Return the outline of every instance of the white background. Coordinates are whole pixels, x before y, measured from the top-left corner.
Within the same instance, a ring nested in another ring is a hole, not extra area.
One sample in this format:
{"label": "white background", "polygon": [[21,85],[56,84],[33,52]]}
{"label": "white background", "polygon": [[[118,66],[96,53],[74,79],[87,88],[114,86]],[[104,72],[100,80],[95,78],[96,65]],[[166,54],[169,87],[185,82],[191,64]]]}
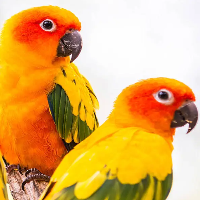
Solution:
{"label": "white background", "polygon": [[[131,84],[141,79],[160,76],[174,78],[184,82],[192,88],[196,95],[197,99],[197,106],[200,109],[200,48],[200,1],[196,0],[90,0],[60,0],[56,1],[50,0],[35,0],[31,1],[23,0],[0,0],[0,27],[2,27],[3,22],[12,15],[20,11],[34,6],[47,5],[57,5],[72,11],[79,18],[82,23],[83,50],[79,57],[75,62],[78,66],[81,73],[85,75],[91,83],[100,102],[100,109],[97,114],[101,125],[105,121],[112,108],[113,102],[122,89]],[[173,187],[168,200],[196,200],[200,199],[200,127],[199,125],[188,135],[185,134],[188,127],[181,128],[177,130],[174,142],[175,149],[173,153],[174,173],[174,178]]]}

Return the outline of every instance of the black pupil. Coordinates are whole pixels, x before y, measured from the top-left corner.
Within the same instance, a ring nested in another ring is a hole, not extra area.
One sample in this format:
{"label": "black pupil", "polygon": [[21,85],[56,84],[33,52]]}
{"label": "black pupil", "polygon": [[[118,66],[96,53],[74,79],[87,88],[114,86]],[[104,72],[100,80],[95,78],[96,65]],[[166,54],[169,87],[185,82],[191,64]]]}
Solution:
{"label": "black pupil", "polygon": [[43,22],[43,26],[44,28],[49,30],[53,27],[53,23],[51,21],[47,20],[46,20]]}
{"label": "black pupil", "polygon": [[163,100],[168,100],[169,96],[167,92],[163,91],[161,91],[158,93],[158,97]]}

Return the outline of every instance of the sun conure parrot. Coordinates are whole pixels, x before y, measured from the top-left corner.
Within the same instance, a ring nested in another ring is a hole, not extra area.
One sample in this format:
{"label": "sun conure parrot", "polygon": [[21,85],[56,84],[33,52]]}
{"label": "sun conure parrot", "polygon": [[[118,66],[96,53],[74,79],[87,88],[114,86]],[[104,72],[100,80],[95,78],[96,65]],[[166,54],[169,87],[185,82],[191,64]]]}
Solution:
{"label": "sun conure parrot", "polygon": [[72,63],[78,56],[82,47],[82,40],[80,34],[81,25],[77,17],[69,11],[55,6],[44,6],[29,9],[16,14],[6,21],[1,34],[0,51],[0,145],[0,149],[7,162],[10,164],[28,168],[35,168],[45,175],[51,176],[54,171],[66,153],[70,151],[76,144],[83,140],[93,132],[98,125],[95,110],[98,106],[98,101],[89,82],[78,70],[76,66]]}
{"label": "sun conure parrot", "polygon": [[189,127],[188,132],[192,130],[196,124],[198,115],[196,106],[193,102],[195,97],[191,89],[184,84],[176,80],[167,78],[150,78],[152,79],[143,80],[124,89],[115,102],[113,110],[105,123],[93,132],[93,134],[79,144],[68,154],[64,158],[54,173],[46,190],[40,200],[103,200],[162,200],[166,199],[171,188],[172,182],[172,159],[171,155],[173,150],[173,136],[175,132],[175,128],[189,123]]}

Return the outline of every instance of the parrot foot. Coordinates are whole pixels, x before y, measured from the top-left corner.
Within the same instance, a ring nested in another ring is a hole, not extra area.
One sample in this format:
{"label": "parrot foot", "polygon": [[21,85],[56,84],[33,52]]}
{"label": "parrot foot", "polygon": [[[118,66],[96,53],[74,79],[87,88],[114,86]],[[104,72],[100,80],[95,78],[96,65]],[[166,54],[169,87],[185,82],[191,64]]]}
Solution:
{"label": "parrot foot", "polygon": [[33,174],[42,174],[39,170],[35,168],[30,168],[32,169],[28,169],[25,173],[26,178],[28,175],[28,174],[32,173]]}
{"label": "parrot foot", "polygon": [[[40,171],[35,168],[30,168],[32,169],[27,170],[25,174],[27,177],[23,182],[22,185],[22,189],[24,192],[24,188],[25,184],[30,182],[34,180],[43,181],[49,182],[51,177],[41,173]],[[27,175],[30,173],[32,173],[31,175]]]}
{"label": "parrot foot", "polygon": [[7,173],[9,173],[14,170],[15,171],[19,171],[19,172],[22,176],[22,170],[19,164],[17,165],[7,165],[6,168]]}

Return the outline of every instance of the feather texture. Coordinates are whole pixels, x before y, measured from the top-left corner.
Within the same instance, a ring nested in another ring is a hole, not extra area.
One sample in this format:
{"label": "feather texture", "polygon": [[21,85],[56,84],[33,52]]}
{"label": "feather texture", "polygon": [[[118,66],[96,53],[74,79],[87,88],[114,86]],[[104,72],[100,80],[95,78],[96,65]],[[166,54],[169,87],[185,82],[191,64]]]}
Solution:
{"label": "feather texture", "polygon": [[[0,96],[0,148],[3,155],[10,164],[18,164],[22,167],[31,168],[36,168],[41,172],[47,175],[51,176],[58,165],[66,154],[75,144],[82,140],[94,130],[98,125],[94,112],[94,108],[98,107],[98,102],[89,83],[78,71],[75,65],[70,64],[70,56],[59,57],[57,52],[61,39],[66,33],[72,29],[79,31],[81,30],[81,24],[78,18],[74,14],[67,10],[54,6],[42,6],[28,9],[16,14],[6,21],[0,36]],[[45,19],[51,20],[57,28],[53,31],[46,31],[41,27]],[[83,134],[79,133],[83,130]]]}
{"label": "feather texture", "polygon": [[[68,154],[68,159],[64,159],[61,164],[57,169],[52,178],[49,188],[46,192],[46,196],[45,200],[52,199],[58,200],[63,199],[71,200],[78,199],[84,199],[91,200],[95,199],[104,200],[123,200],[131,200],[135,199],[148,200],[164,200],[167,196],[170,190],[172,181],[172,164],[171,155],[172,147],[161,137],[159,135],[153,134],[137,128],[130,128],[118,129],[106,123],[98,129],[86,140]],[[107,138],[102,138],[92,144],[90,143],[100,132],[107,132]],[[66,169],[67,169],[66,173],[62,176],[59,175]],[[107,130],[114,131],[109,134]],[[160,157],[159,152],[163,152]],[[54,185],[52,189],[51,185]]]}
{"label": "feather texture", "polygon": [[[141,81],[124,89],[115,102],[113,110],[105,123],[98,128],[87,138],[79,144],[67,155],[64,158],[54,173],[46,190],[39,200],[62,200],[60,199],[75,200],[79,199],[86,200],[166,200],[172,185],[172,159],[171,155],[173,150],[172,142],[175,129],[170,127],[173,120],[174,114],[186,101],[195,101],[195,96],[191,89],[182,83],[173,79],[163,78],[153,78]],[[172,94],[175,100],[169,106],[159,101],[153,96],[163,88],[167,88]]]}
{"label": "feather texture", "polygon": [[56,78],[56,83],[54,88],[48,95],[48,99],[50,111],[56,125],[57,130],[60,135],[62,139],[64,139],[67,144],[75,142],[75,143],[79,143],[91,134],[98,126],[98,121],[96,117],[95,109],[99,107],[98,101],[93,91],[91,86],[85,77],[80,74],[77,68],[74,64],[70,64],[69,66],[63,67],[60,73]]}

